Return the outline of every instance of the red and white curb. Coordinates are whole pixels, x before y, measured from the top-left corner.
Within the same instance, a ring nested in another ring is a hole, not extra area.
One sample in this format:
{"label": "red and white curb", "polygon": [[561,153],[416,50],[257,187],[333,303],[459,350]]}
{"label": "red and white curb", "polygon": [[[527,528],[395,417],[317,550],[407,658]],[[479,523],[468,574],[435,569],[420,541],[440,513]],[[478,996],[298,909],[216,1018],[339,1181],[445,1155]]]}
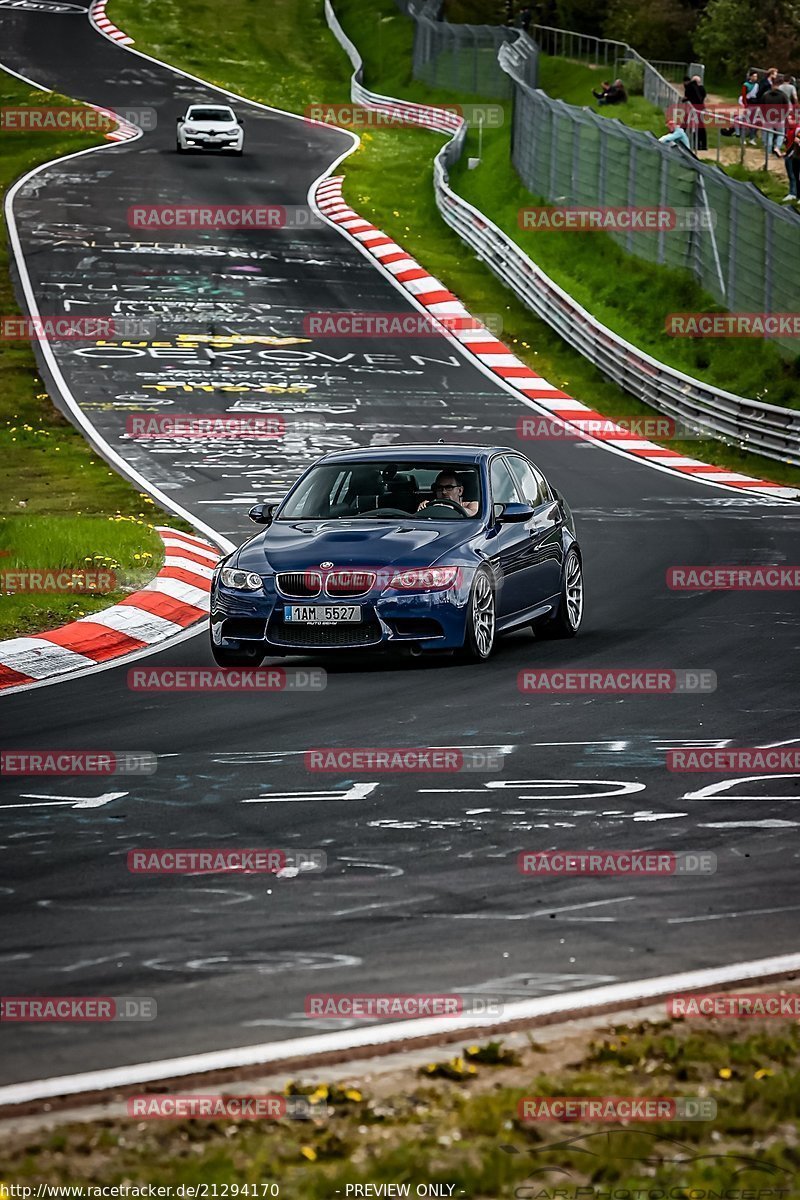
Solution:
{"label": "red and white curb", "polygon": [[92,24],[103,34],[120,45],[127,46],[134,44],[134,39],[128,36],[109,20],[106,14],[106,5],[109,0],[94,0],[89,9],[89,18]]}
{"label": "red and white curb", "polygon": [[485,368],[519,392],[525,400],[557,420],[573,427],[584,437],[662,468],[709,483],[781,498],[797,498],[797,490],[700,461],[639,437],[555,387],[512,353],[510,349],[471,315],[454,294],[430,274],[397,243],[346,203],[342,196],[343,176],[323,180],[316,188],[315,199],[321,213],[353,241],[358,243],[393,276],[395,283],[435,319],[445,317],[454,324],[461,317],[465,328],[441,327]]}
{"label": "red and white curb", "polygon": [[113,142],[122,142],[136,139],[142,132],[134,125],[125,120],[112,110],[94,105],[87,105],[97,112],[116,122],[117,128],[105,134],[105,140]]}
{"label": "red and white curb", "polygon": [[0,689],[17,688],[87,668],[149,648],[178,634],[207,617],[210,605],[211,575],[221,552],[207,541],[166,527],[156,527],[165,547],[164,565],[152,581],[114,606],[46,633],[14,638],[0,642]]}

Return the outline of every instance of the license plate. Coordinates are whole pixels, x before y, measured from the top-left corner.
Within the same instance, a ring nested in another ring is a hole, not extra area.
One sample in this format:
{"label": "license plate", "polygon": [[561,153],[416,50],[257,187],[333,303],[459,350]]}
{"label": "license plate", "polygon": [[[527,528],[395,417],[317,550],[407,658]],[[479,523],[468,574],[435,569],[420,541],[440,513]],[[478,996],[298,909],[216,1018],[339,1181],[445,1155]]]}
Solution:
{"label": "license plate", "polygon": [[284,618],[286,622],[317,624],[359,623],[362,619],[360,606],[352,605],[284,605]]}

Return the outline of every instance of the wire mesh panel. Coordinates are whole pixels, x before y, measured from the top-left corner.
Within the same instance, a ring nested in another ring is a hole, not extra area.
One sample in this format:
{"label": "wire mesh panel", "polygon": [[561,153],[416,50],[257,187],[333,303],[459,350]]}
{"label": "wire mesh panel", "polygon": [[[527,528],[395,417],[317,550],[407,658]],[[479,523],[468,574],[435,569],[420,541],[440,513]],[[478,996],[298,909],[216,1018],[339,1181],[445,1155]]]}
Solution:
{"label": "wire mesh panel", "polygon": [[[736,180],[675,145],[663,145],[650,134],[630,129],[619,121],[571,106],[525,84],[506,50],[500,58],[515,81],[515,111],[512,152],[513,165],[529,191],[551,203],[677,210],[664,230],[612,229],[609,235],[627,251],[647,261],[691,270],[700,282],[726,308],[752,312],[790,312],[796,307],[796,265],[800,257],[800,214],[778,208],[751,185]],[[796,339],[776,337],[781,345],[797,354]]]}
{"label": "wire mesh panel", "polygon": [[513,84],[510,78],[499,66],[497,54],[501,45],[518,40],[521,30],[502,26],[452,24],[440,19],[441,3],[430,0],[426,5],[408,9],[415,21],[413,72],[415,78],[432,86],[471,94],[503,99],[512,96]]}

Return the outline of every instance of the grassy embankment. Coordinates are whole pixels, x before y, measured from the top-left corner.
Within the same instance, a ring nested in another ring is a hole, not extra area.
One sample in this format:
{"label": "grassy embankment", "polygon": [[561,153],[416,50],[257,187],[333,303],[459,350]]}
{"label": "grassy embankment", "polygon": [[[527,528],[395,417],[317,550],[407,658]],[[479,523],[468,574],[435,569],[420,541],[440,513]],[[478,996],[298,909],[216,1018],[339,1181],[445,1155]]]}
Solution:
{"label": "grassy embankment", "polygon": [[[89,1124],[66,1124],[56,1130],[5,1137],[0,1156],[0,1179],[17,1184],[115,1185],[121,1183],[209,1186],[252,1185],[251,1196],[270,1196],[269,1185],[277,1183],[282,1200],[320,1200],[358,1194],[347,1185],[409,1184],[412,1197],[418,1184],[455,1185],[451,1195],[490,1200],[591,1196],[798,1196],[798,1142],[800,1107],[800,1026],[794,1021],[727,1020],[611,1025],[594,1034],[570,1032],[545,1044],[520,1037],[518,1049],[491,1042],[479,1047],[454,1047],[453,1058],[364,1078],[358,1068],[336,1083],[287,1083],[285,1091],[312,1095],[316,1111],[310,1120],[134,1120],[112,1116]],[[584,1121],[533,1123],[519,1118],[519,1101],[527,1097],[698,1097],[716,1102],[714,1119],[607,1124]],[[235,1092],[264,1094],[265,1090],[238,1084]]]}

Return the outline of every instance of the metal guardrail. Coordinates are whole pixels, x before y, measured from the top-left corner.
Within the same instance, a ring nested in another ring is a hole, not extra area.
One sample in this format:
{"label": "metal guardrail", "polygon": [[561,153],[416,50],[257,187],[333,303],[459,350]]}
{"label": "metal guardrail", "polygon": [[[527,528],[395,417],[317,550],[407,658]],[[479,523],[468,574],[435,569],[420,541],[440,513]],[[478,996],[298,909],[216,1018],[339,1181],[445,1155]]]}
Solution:
{"label": "metal guardrail", "polygon": [[[774,406],[726,392],[661,363],[622,338],[591,315],[545,273],[496,224],[450,188],[448,170],[462,155],[468,125],[452,113],[373,93],[362,85],[362,57],[339,23],[330,0],[325,0],[325,17],[332,32],[346,52],[354,68],[350,92],[354,102],[377,109],[418,113],[420,124],[451,136],[434,158],[434,186],[436,202],[442,218],[513,293],[538,317],[555,329],[564,340],[630,394],[650,406],[700,433],[793,465],[800,465],[800,411]],[[520,58],[525,55],[527,38],[502,48],[500,58],[507,57],[506,67],[520,70]]]}

